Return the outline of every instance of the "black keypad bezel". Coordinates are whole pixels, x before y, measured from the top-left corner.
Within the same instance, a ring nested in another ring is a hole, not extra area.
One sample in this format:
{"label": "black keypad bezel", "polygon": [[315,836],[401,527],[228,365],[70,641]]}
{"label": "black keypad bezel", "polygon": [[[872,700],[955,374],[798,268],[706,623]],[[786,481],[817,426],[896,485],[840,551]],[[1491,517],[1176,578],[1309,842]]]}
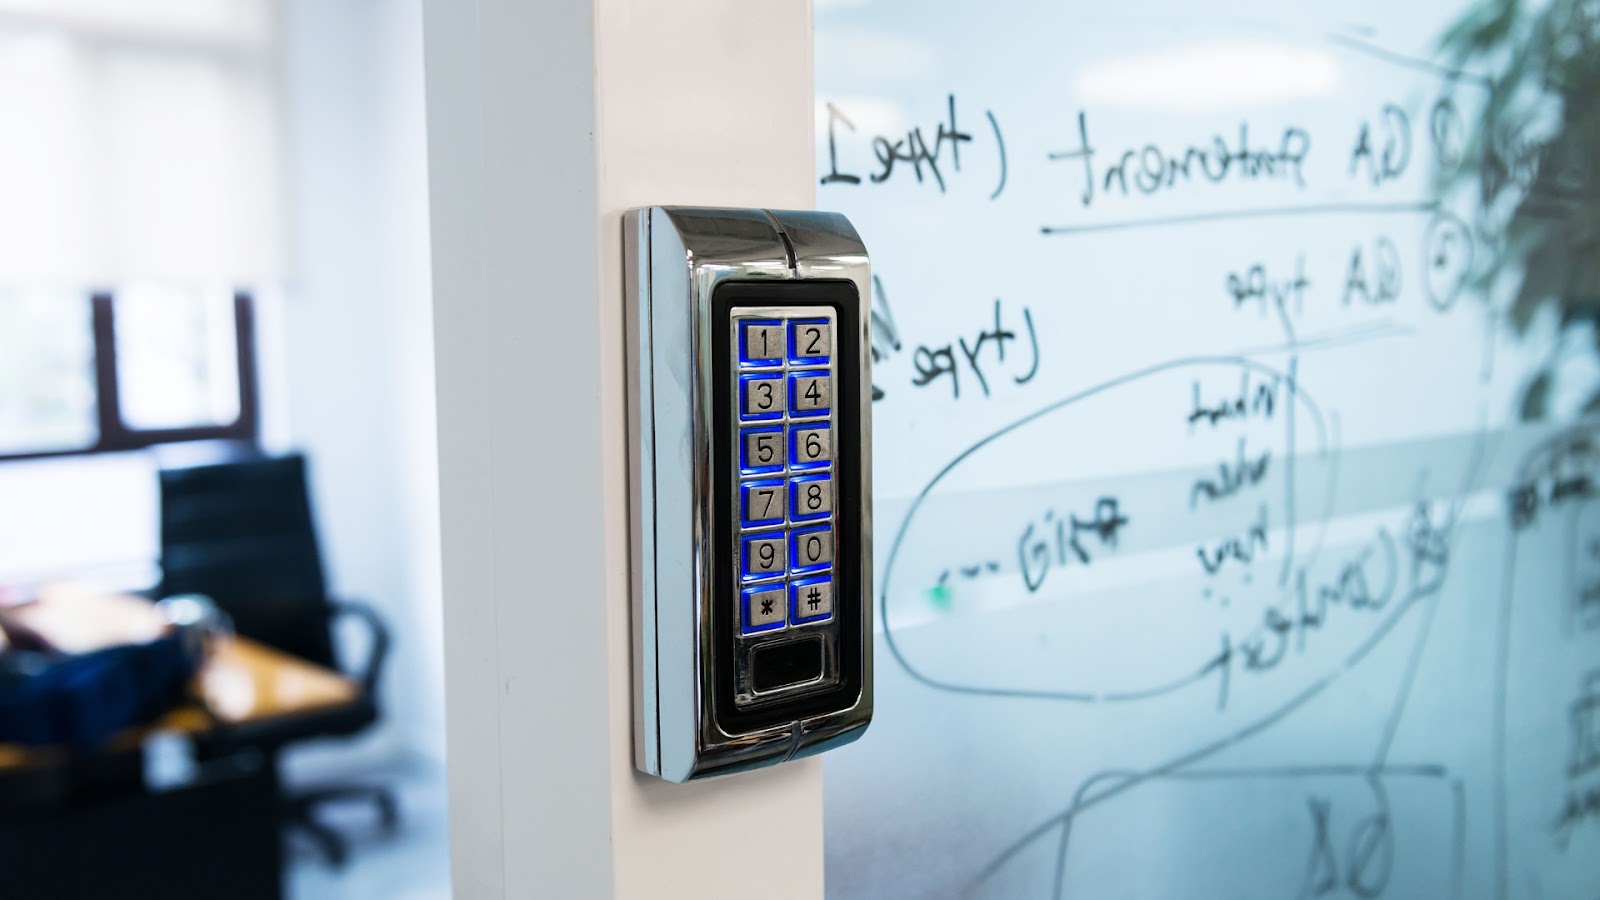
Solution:
{"label": "black keypad bezel", "polygon": [[741,733],[851,707],[861,692],[863,660],[860,604],[870,601],[858,592],[862,542],[859,531],[860,437],[860,373],[859,298],[855,283],[843,280],[735,281],[719,284],[711,300],[711,349],[722,370],[713,378],[712,515],[714,548],[738,547],[733,529],[738,521],[740,462],[731,451],[741,419],[730,386],[739,364],[739,348],[733,346],[728,322],[743,307],[831,307],[835,312],[833,404],[836,430],[832,437],[838,477],[834,486],[835,528],[831,635],[796,634],[794,640],[837,640],[839,680],[815,689],[777,695],[742,708],[735,702],[737,655],[774,645],[741,640],[741,584],[730,565],[714,565],[712,619],[713,712],[720,726],[728,733]]}

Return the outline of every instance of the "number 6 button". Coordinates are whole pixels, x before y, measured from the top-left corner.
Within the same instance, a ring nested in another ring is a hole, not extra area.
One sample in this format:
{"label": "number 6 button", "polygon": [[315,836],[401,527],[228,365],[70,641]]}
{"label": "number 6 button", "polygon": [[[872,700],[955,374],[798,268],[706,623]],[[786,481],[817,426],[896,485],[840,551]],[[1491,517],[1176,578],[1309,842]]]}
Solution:
{"label": "number 6 button", "polygon": [[796,427],[791,429],[791,455],[793,467],[797,469],[813,469],[826,468],[831,460],[831,435],[828,425]]}

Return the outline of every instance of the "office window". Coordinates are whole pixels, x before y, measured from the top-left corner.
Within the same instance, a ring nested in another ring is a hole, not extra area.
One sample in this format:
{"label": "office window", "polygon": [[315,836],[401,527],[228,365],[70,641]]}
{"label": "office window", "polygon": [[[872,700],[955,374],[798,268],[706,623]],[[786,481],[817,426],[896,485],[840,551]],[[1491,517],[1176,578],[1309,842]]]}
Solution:
{"label": "office window", "polygon": [[143,286],[120,293],[73,297],[51,292],[0,292],[0,460],[138,449],[164,443],[209,439],[256,440],[259,436],[252,300],[247,294],[189,288]]}
{"label": "office window", "polygon": [[0,0],[0,116],[8,134],[0,149],[0,292],[0,458],[127,449],[173,440],[254,436],[253,357],[249,345],[249,301],[233,296],[233,284],[277,284],[282,278],[281,144],[274,0]]}
{"label": "office window", "polygon": [[117,378],[121,422],[130,430],[144,430],[224,426],[236,421],[240,412],[237,323],[232,295],[224,291],[143,286],[120,292],[114,299]]}
{"label": "office window", "polygon": [[95,391],[95,368],[91,308],[86,298],[75,299],[53,290],[0,289],[0,455],[73,450],[92,445],[97,435]]}

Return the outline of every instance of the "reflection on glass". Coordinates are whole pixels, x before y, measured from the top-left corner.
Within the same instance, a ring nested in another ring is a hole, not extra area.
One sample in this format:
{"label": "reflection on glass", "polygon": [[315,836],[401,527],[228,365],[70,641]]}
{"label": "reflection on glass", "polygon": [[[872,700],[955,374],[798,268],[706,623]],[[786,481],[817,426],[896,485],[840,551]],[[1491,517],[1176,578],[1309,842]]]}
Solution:
{"label": "reflection on glass", "polygon": [[66,290],[0,288],[0,455],[78,449],[92,445],[96,435],[91,307],[84,293]]}
{"label": "reflection on glass", "polygon": [[227,425],[237,419],[239,412],[239,390],[233,301],[226,291],[177,286],[139,285],[118,290],[115,303],[117,361],[122,419],[130,429],[155,429]]}

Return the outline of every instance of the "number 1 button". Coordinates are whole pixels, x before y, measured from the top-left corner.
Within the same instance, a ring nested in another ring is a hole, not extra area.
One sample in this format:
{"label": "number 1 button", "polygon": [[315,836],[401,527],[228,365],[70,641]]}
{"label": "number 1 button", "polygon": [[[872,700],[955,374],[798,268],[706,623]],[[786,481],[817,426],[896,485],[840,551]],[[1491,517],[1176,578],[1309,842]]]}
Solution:
{"label": "number 1 button", "polygon": [[741,321],[742,347],[741,362],[748,366],[774,366],[782,362],[784,346],[784,328],[779,321]]}

